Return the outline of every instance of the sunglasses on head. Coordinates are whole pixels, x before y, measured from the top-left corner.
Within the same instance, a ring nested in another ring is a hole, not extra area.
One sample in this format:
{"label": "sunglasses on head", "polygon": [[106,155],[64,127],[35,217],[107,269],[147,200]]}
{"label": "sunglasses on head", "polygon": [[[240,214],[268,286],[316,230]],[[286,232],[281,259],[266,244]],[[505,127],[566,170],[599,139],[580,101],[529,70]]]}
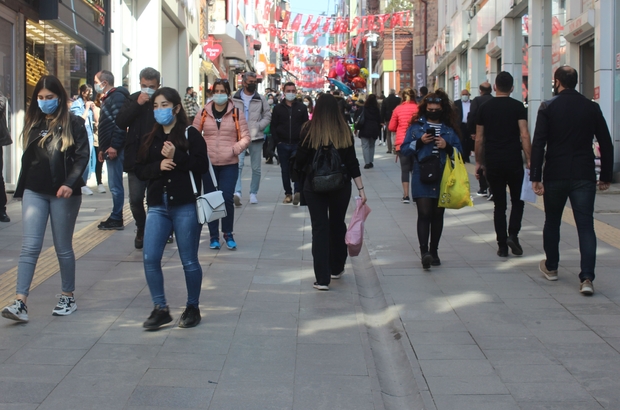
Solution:
{"label": "sunglasses on head", "polygon": [[227,84],[230,82],[226,79],[216,79],[213,84],[215,85],[218,84]]}
{"label": "sunglasses on head", "polygon": [[427,98],[427,102],[432,103],[441,103],[442,101],[442,99],[440,98]]}

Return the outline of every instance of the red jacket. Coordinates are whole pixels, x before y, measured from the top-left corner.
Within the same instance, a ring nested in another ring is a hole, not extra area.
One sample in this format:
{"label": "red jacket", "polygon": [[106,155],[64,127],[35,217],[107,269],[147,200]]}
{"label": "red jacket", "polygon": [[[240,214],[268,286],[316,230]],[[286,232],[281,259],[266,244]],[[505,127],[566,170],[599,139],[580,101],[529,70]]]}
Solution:
{"label": "red jacket", "polygon": [[402,103],[394,109],[388,128],[392,132],[396,132],[394,146],[396,151],[400,151],[400,146],[404,140],[409,126],[414,115],[416,115],[418,111],[418,105],[413,101],[408,101]]}
{"label": "red jacket", "polygon": [[233,102],[229,101],[227,110],[218,128],[212,109],[213,102],[207,103],[199,115],[196,115],[193,126],[201,131],[207,145],[208,156],[214,166],[220,166],[238,163],[238,155],[246,149],[250,143],[250,134],[244,113],[240,111],[239,120],[239,141],[235,124],[232,114]]}

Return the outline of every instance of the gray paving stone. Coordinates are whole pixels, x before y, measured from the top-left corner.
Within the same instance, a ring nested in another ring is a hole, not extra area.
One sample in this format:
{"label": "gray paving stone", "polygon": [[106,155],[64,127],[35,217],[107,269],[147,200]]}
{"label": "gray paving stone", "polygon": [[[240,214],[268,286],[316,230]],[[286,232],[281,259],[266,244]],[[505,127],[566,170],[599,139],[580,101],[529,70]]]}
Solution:
{"label": "gray paving stone", "polygon": [[437,410],[519,410],[520,408],[512,396],[508,394],[500,395],[441,395],[433,395]]}
{"label": "gray paving stone", "polygon": [[6,404],[11,403],[17,403],[21,404],[26,403],[41,403],[56,386],[56,383],[44,383],[29,381],[4,380],[0,384],[0,403]]}
{"label": "gray paving stone", "polygon": [[477,360],[420,360],[419,363],[425,377],[456,377],[479,376],[491,376],[496,374],[495,370],[487,360],[483,359]]}
{"label": "gray paving stone", "polygon": [[551,398],[558,402],[578,402],[589,401],[592,397],[579,383],[575,382],[571,383],[567,382],[553,383],[555,382],[538,382],[534,383],[504,383],[517,402],[539,402],[550,401]]}
{"label": "gray paving stone", "polygon": [[296,374],[301,375],[322,374],[356,376],[364,376],[368,375],[368,370],[364,358],[364,353],[360,345],[337,344],[299,344],[297,348],[297,353]]}
{"label": "gray paving stone", "polygon": [[38,365],[51,365],[74,366],[87,352],[87,350],[69,349],[29,349],[25,348],[17,351],[11,357],[4,362],[6,363],[25,364]]}
{"label": "gray paving stone", "polygon": [[426,379],[430,390],[433,395],[502,395],[510,393],[497,375],[490,375],[488,376],[471,376],[453,377],[449,376],[445,377],[427,377]]}
{"label": "gray paving stone", "polygon": [[515,383],[536,382],[573,383],[576,379],[561,365],[546,365],[526,364],[522,365],[516,364],[507,364],[503,365],[495,365],[494,367],[502,381],[506,383]]}
{"label": "gray paving stone", "polygon": [[[209,410],[228,410],[251,409],[278,410],[293,409],[294,387],[292,380],[285,382],[274,382],[268,379],[260,381],[256,380],[248,381],[223,381],[218,384],[212,398],[209,408]],[[244,392],[244,394],[239,394],[239,392]]]}
{"label": "gray paving stone", "polygon": [[126,406],[144,406],[148,408],[161,407],[173,409],[206,408],[212,408],[208,407],[215,389],[215,385],[211,387],[190,388],[184,387],[152,386],[137,386],[128,401]]}
{"label": "gray paving stone", "polygon": [[415,348],[416,355],[421,360],[475,360],[484,359],[485,356],[477,345],[418,345]]}
{"label": "gray paving stone", "polygon": [[0,410],[35,410],[38,406],[38,404],[28,403],[9,403],[11,404],[0,403]]}
{"label": "gray paving stone", "polygon": [[10,363],[3,364],[0,364],[0,382],[22,382],[45,383],[52,383],[57,384],[72,370],[72,366],[60,365],[25,364]]}
{"label": "gray paving stone", "polygon": [[219,378],[220,373],[216,371],[181,369],[148,369],[139,382],[139,386],[162,386],[175,387],[204,388],[209,387],[209,384],[217,383]]}
{"label": "gray paving stone", "polygon": [[206,370],[221,371],[227,356],[223,354],[211,354],[200,351],[196,352],[192,351],[188,352],[174,352],[160,351],[157,355],[151,362],[149,366],[150,369],[175,369],[198,370]]}
{"label": "gray paving stone", "polygon": [[318,375],[299,375],[295,377],[295,392],[292,410],[346,410],[350,409],[369,410],[375,410],[369,379],[367,376],[347,376],[327,375],[322,374]]}
{"label": "gray paving stone", "polygon": [[602,405],[593,399],[589,401],[567,402],[554,402],[548,401],[537,403],[525,403],[523,402],[519,403],[521,410],[600,410],[604,408]]}
{"label": "gray paving stone", "polygon": [[242,313],[235,333],[244,334],[282,336],[294,336],[297,332],[298,319],[296,313],[264,312],[257,312],[247,311]]}

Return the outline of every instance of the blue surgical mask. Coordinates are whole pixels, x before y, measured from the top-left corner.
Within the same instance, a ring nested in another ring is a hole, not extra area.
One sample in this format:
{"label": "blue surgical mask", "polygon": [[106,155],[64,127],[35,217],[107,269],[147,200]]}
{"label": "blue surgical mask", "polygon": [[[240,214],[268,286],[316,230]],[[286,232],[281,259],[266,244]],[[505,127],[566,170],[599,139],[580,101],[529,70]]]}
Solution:
{"label": "blue surgical mask", "polygon": [[166,107],[168,108],[163,108],[155,109],[154,112],[154,116],[157,123],[164,126],[169,125],[173,122],[174,118],[173,109],[172,107]]}
{"label": "blue surgical mask", "polygon": [[104,89],[104,87],[100,84],[96,84],[95,83],[94,88],[97,94],[103,93]]}
{"label": "blue surgical mask", "polygon": [[152,97],[156,90],[149,88],[141,88],[141,92],[144,93],[148,94],[149,97]]}
{"label": "blue surgical mask", "polygon": [[296,98],[296,94],[294,93],[285,93],[285,96],[286,100],[290,102],[295,100]]}
{"label": "blue surgical mask", "polygon": [[213,96],[213,100],[215,104],[220,105],[224,105],[228,100],[228,95],[226,94],[214,94]]}
{"label": "blue surgical mask", "polygon": [[57,110],[59,105],[59,101],[57,97],[56,99],[42,100],[38,100],[37,99],[40,110],[45,114],[52,114]]}

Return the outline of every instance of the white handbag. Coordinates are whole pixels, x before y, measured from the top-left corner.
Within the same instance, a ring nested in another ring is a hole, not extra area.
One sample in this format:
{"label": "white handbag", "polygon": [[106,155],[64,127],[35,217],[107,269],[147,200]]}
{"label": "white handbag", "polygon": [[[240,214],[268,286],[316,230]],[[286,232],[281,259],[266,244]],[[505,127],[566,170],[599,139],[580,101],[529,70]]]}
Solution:
{"label": "white handbag", "polygon": [[[213,185],[216,190],[199,196],[192,171],[189,172],[193,190],[196,200],[197,219],[201,225],[210,222],[215,221],[224,217],[227,215],[223,193],[218,187],[213,168],[210,159],[209,162],[209,170]],[[187,137],[187,128],[186,130],[186,139]]]}

